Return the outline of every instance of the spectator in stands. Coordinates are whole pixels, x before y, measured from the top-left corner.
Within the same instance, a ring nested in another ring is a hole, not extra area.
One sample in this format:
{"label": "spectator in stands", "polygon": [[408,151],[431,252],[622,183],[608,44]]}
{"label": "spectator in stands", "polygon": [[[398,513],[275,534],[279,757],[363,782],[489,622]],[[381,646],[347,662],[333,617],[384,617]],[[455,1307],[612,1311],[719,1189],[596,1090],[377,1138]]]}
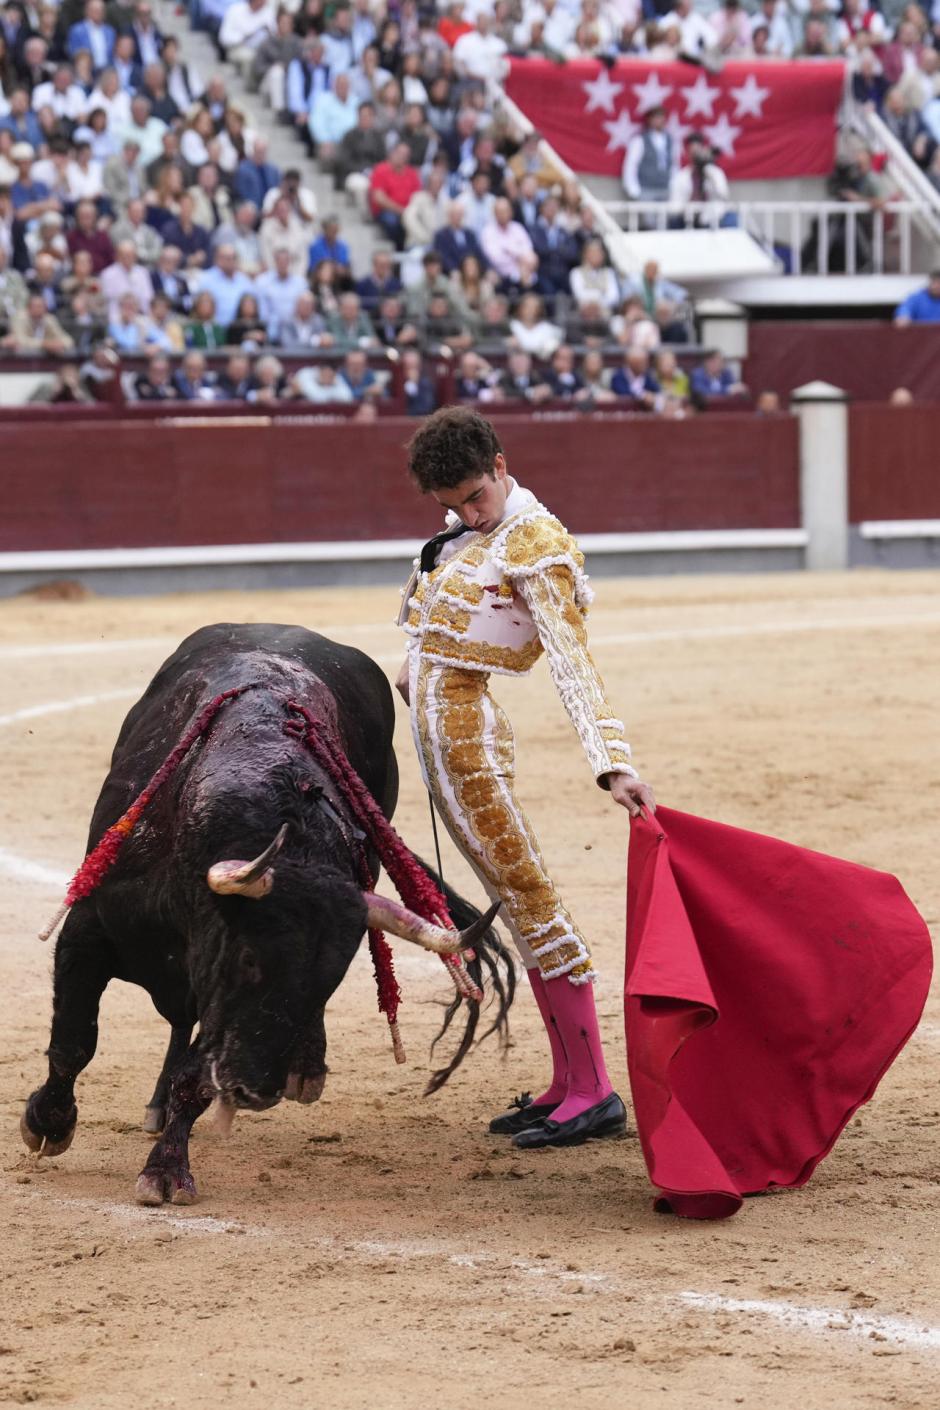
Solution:
{"label": "spectator in stands", "polygon": [[[855,269],[860,273],[871,268],[873,259],[874,213],[883,209],[890,196],[884,179],[874,172],[871,153],[866,147],[858,147],[851,159],[839,161],[828,183],[830,197],[868,208],[857,216],[850,230],[846,221],[837,216],[829,217],[827,261],[829,273],[847,268],[849,263],[848,241],[854,236]],[[802,250],[802,267],[807,273],[816,269],[820,245],[815,220]]]}
{"label": "spectator in stands", "polygon": [[129,201],[143,196],[145,187],[144,177],[140,160],[140,144],[135,136],[123,139],[120,151],[108,159],[105,165],[102,178],[104,191],[109,198],[116,214],[123,213]]}
{"label": "spectator in stands", "polygon": [[151,276],[153,290],[155,294],[164,294],[174,310],[181,311],[188,310],[191,303],[191,296],[188,281],[180,271],[182,258],[181,253],[176,247],[164,247],[160,252]]}
{"label": "spectator in stands", "polygon": [[75,224],[67,237],[68,252],[73,258],[79,250],[86,250],[91,256],[93,271],[97,274],[114,261],[114,249],[111,239],[106,229],[99,226],[97,208],[93,200],[81,200],[75,208]]}
{"label": "spectator in stands", "polygon": [[301,55],[290,63],[287,70],[286,87],[287,108],[295,127],[303,134],[308,133],[310,111],[317,94],[329,88],[330,77],[323,44],[318,35],[310,35],[304,42]]}
{"label": "spectator in stands", "polygon": [[321,261],[330,260],[344,276],[348,276],[351,260],[349,246],[340,236],[340,222],[337,216],[328,214],[323,217],[321,235],[311,244],[308,254],[308,273],[312,271]]}
{"label": "spectator in stands", "polygon": [[589,240],[584,246],[580,265],[571,271],[570,280],[571,293],[581,313],[597,318],[608,316],[620,303],[620,285],[613,268],[609,265],[603,243],[599,240]]}
{"label": "spectator in stands", "polygon": [[419,321],[421,344],[438,352],[448,349],[452,352],[462,352],[473,344],[473,336],[465,321],[457,316],[445,292],[436,292],[431,294],[422,317]]}
{"label": "spectator in stands", "polygon": [[436,409],[437,401],[433,383],[424,369],[420,352],[410,347],[402,352],[401,363],[402,386],[404,394],[406,414],[410,416],[427,416]]}
{"label": "spectator in stands", "polygon": [[272,267],[261,273],[255,282],[255,287],[260,303],[262,320],[267,327],[272,340],[277,340],[280,324],[292,317],[298,299],[307,289],[306,281],[292,263],[291,252],[285,248],[276,248]]}
{"label": "spectator in stands", "polygon": [[746,394],[747,388],[726,364],[723,354],[717,350],[712,350],[706,353],[701,364],[693,369],[690,379],[690,392],[693,399],[699,405],[706,403],[709,398],[733,396]]}
{"label": "spectator in stands", "polygon": [[405,321],[405,313],[402,299],[396,295],[388,295],[381,300],[373,319],[374,328],[379,341],[384,347],[398,347],[415,344],[420,340],[415,321]]}
{"label": "spectator in stands", "polygon": [[150,101],[152,114],[168,126],[178,121],[181,115],[175,102],[168,92],[166,86],[166,78],[163,66],[159,61],[145,67],[140,93]]}
{"label": "spectator in stands", "polygon": [[[173,46],[177,42],[170,36],[164,37],[153,22],[151,5],[144,0],[140,0],[133,8],[133,18],[127,33],[133,41],[135,62],[141,69],[162,60],[166,64],[171,63],[172,49],[168,55],[168,46]],[[117,5],[113,7],[115,13],[126,13],[127,7]]]}
{"label": "spectator in stands", "polygon": [[473,257],[482,265],[483,254],[475,232],[464,225],[465,214],[464,205],[461,200],[449,200],[446,207],[446,225],[437,231],[433,240],[433,248],[440,257],[445,272],[449,275],[460,268],[465,258]]}
{"label": "spectator in stands", "polygon": [[26,307],[28,293],[26,283],[22,275],[10,265],[7,247],[0,238],[0,332],[8,332],[13,314]]}
{"label": "spectator in stands", "polygon": [[[155,265],[163,246],[162,236],[147,223],[147,207],[138,195],[128,201],[123,214],[111,227],[110,240],[115,240],[119,243],[130,240],[141,264]],[[180,251],[180,261],[182,261],[182,251]]]}
{"label": "spectator in stands", "polygon": [[206,291],[212,295],[215,303],[217,321],[225,328],[234,321],[238,305],[244,293],[254,291],[253,281],[237,267],[236,251],[231,245],[221,244],[216,248],[214,264],[199,275],[195,288],[197,292]]}
{"label": "spectator in stands", "polygon": [[350,349],[345,356],[340,375],[348,387],[354,400],[359,401],[380,397],[382,389],[374,372],[369,368],[365,351],[358,349]]}
{"label": "spectator in stands", "polygon": [[197,170],[218,156],[215,124],[207,108],[198,105],[195,109],[191,109],[181,136],[180,147],[182,157],[192,170]]}
{"label": "spectator in stands", "polygon": [[461,78],[479,81],[483,83],[498,82],[506,68],[505,57],[508,47],[504,39],[493,31],[491,15],[484,9],[478,9],[475,28],[461,35],[454,44],[453,52],[456,69]]}
{"label": "spectator in stands", "polygon": [[835,53],[834,40],[829,37],[835,31],[828,15],[823,16],[810,13],[804,20],[802,39],[797,50],[796,57],[805,59],[828,58]]}
{"label": "spectator in stands", "polygon": [[328,317],[338,310],[339,295],[346,290],[347,285],[336,264],[331,260],[321,260],[311,272],[310,283],[321,312]]}
{"label": "spectator in stands", "polygon": [[184,330],[186,345],[191,348],[206,349],[215,349],[226,346],[228,342],[228,324],[223,324],[217,313],[216,301],[210,292],[204,290],[197,293],[194,300],[191,317]]}
{"label": "spectator in stands", "polygon": [[585,390],[589,393],[591,404],[610,404],[617,401],[617,394],[611,390],[608,377],[604,367],[603,356],[599,350],[591,349],[586,352],[583,359],[581,372],[584,382]]}
{"label": "spectator in stands", "polygon": [[61,205],[59,199],[53,196],[46,184],[33,178],[32,172],[35,156],[33,148],[28,143],[18,142],[11,149],[10,156],[18,171],[18,177],[9,189],[13,208],[16,218],[25,224],[38,219],[48,211],[60,211]]}
{"label": "spectator in stands", "polygon": [[221,225],[229,222],[231,218],[231,200],[227,189],[222,185],[219,167],[213,162],[207,162],[198,169],[196,176],[196,184],[188,189],[195,202],[193,218],[213,235]]}
{"label": "spectator in stands", "polygon": [[370,313],[377,308],[381,300],[387,296],[400,294],[402,288],[402,284],[396,273],[391,254],[384,250],[376,250],[372,256],[371,273],[356,283],[356,291],[365,310]]}
{"label": "spectator in stands", "polygon": [[458,368],[458,373],[455,383],[455,395],[458,400],[478,400],[485,401],[494,400],[493,382],[497,380],[497,376],[490,365],[476,351],[467,351],[461,356]]}
{"label": "spectator in stands", "polygon": [[525,135],[519,149],[508,161],[508,168],[520,183],[526,175],[534,176],[539,188],[543,193],[561,184],[561,174],[541,152],[541,135],[533,130]]}
{"label": "spectator in stands", "polygon": [[450,279],[458,304],[466,309],[466,315],[474,325],[478,324],[484,306],[493,296],[496,291],[497,279],[494,273],[485,269],[483,262],[474,255],[466,255],[462,261],[459,269],[451,274]]}
{"label": "spectator in stands", "polygon": [[345,190],[356,199],[360,206],[365,204],[371,170],[386,157],[384,137],[377,127],[375,104],[371,101],[363,101],[358,107],[356,125],[347,131],[339,143],[335,156],[333,168],[334,190]]}
{"label": "spectator in stands", "polygon": [[552,397],[552,389],[550,385],[534,367],[532,358],[528,352],[521,350],[512,350],[508,355],[506,368],[497,385],[502,398],[506,400],[525,401],[536,405]]}
{"label": "spectator in stands", "polygon": [[356,127],[358,116],[358,102],[352,93],[348,72],[339,72],[333,78],[331,87],[320,91],[312,101],[309,118],[309,132],[315,146],[318,161],[325,171],[331,171],[338,156],[339,146],[346,134]]}
{"label": "spectator in stands", "polygon": [[185,350],[185,337],[182,325],[178,319],[167,296],[163,294],[155,292],[150,309],[149,326],[146,340],[148,347],[155,346],[168,352],[181,353]]}
{"label": "spectator in stands", "polygon": [[226,53],[227,60],[232,63],[244,74],[251,66],[258,48],[276,31],[276,12],[271,0],[235,0],[227,6],[219,29],[218,38],[219,45]]}
{"label": "spectator in stands", "polygon": [[689,376],[679,367],[676,355],[671,349],[660,349],[655,355],[655,375],[665,395],[687,401],[690,394]]}
{"label": "spectator in stands", "polygon": [[[701,131],[692,131],[686,139],[686,164],[675,171],[670,183],[669,196],[670,208],[678,214],[670,217],[670,225],[704,227],[736,223],[736,217],[728,211],[729,189],[727,178],[715,159],[715,152]],[[693,214],[684,213],[690,203],[707,205],[707,210]]]}
{"label": "spectator in stands", "polygon": [[84,116],[87,100],[85,92],[75,81],[72,67],[66,63],[56,66],[51,79],[34,88],[31,99],[31,105],[38,114],[45,108],[50,109],[60,123],[74,124]]}
{"label": "spectator in stands", "polygon": [[198,400],[211,401],[215,399],[215,379],[207,372],[205,356],[201,351],[192,350],[186,353],[180,366],[173,376],[173,383],[180,400]]}
{"label": "spectator in stands", "polygon": [[[914,399],[913,395],[909,389],[905,387],[897,387],[891,393],[889,397],[889,405],[894,408],[907,408],[914,405]],[[763,393],[762,397],[769,394]]]}
{"label": "spectator in stands", "polygon": [[31,111],[29,90],[25,87],[16,87],[9,93],[9,110],[5,116],[0,116],[0,130],[9,131],[15,143],[23,143],[38,151],[44,136],[36,114]]}
{"label": "spectator in stands", "polygon": [[248,402],[272,403],[280,399],[287,389],[287,381],[285,377],[283,365],[277,357],[269,353],[257,359],[247,394]]}
{"label": "spectator in stands", "polygon": [[163,39],[160,57],[166,74],[167,90],[173,98],[182,114],[187,112],[193,104],[200,99],[205,90],[204,85],[196,69],[180,60],[178,39],[174,36],[169,35]]}
{"label": "spectator in stands", "polygon": [[56,290],[54,286],[50,296],[41,285],[38,269],[33,287],[38,292],[44,292],[44,298],[50,311],[55,311],[56,304],[52,301],[59,297],[62,302],[70,304],[77,294],[86,295],[88,310],[102,321],[102,337],[104,333],[104,320],[106,312],[106,303],[101,293],[100,278],[94,274],[91,258],[88,252],[79,250],[73,258],[71,272],[64,275]]}
{"label": "spectator in stands", "polygon": [[245,293],[239,302],[234,322],[228,327],[226,340],[229,345],[236,346],[249,351],[254,351],[264,346],[270,336],[275,337],[274,328],[266,328],[259,299],[252,293]]}
{"label": "spectator in stands", "polygon": [[134,392],[139,401],[155,401],[172,400],[178,398],[178,392],[171,379],[171,365],[169,360],[163,353],[155,353],[150,359],[146,371],[139,373],[134,380]]}
{"label": "spectator in stands", "polygon": [[215,247],[223,243],[232,245],[235,250],[238,268],[250,277],[255,278],[264,266],[260,240],[256,227],[258,211],[253,202],[240,202],[234,213],[234,219],[217,229],[212,238],[212,243]]}
{"label": "spectator in stands", "polygon": [[899,83],[888,90],[883,98],[882,119],[889,130],[904,147],[918,165],[923,166],[932,152],[930,136],[919,113],[909,103],[902,87]]}
{"label": "spectator in stands", "polygon": [[622,365],[613,373],[610,383],[610,390],[619,397],[629,398],[640,409],[650,411],[656,410],[661,394],[661,387],[650,368],[650,357],[648,352],[641,348],[629,347],[624,355]]}
{"label": "spectator in stands", "polygon": [[328,362],[321,362],[315,367],[301,369],[295,374],[292,384],[297,395],[306,400],[318,404],[347,404],[353,402],[354,396],[349,384],[343,377],[339,376],[336,367]]}
{"label": "spectator in stands", "polygon": [[574,350],[569,346],[563,345],[558,347],[553,355],[547,377],[554,398],[584,403],[590,400],[590,393],[586,387],[583,378],[576,368]]}
{"label": "spectator in stands", "polygon": [[490,176],[484,171],[478,171],[471,177],[469,186],[461,194],[465,212],[465,227],[473,231],[479,239],[484,228],[492,221],[495,204],[495,197],[490,189]]}
{"label": "spectator in stands", "polygon": [[133,138],[139,143],[141,161],[146,166],[160,154],[163,136],[167,125],[152,113],[152,106],[148,98],[138,92],[131,100],[131,118],[124,131],[124,139]]}
{"label": "spectator in stands", "polygon": [[930,273],[927,285],[908,296],[895,310],[894,319],[895,326],[904,327],[917,323],[940,323],[940,269],[935,269]]}
{"label": "spectator in stands", "polygon": [[404,248],[405,233],[402,217],[410,199],[421,187],[420,174],[408,163],[409,151],[407,144],[396,141],[389,152],[388,159],[376,165],[372,172],[369,187],[369,202],[372,216],[399,250]]}
{"label": "spectator in stands", "polygon": [[609,335],[624,347],[642,348],[649,353],[653,353],[659,348],[662,338],[661,330],[657,321],[649,316],[641,300],[635,295],[625,300],[619,313],[610,320]]}
{"label": "spectator in stands", "polygon": [[309,290],[305,290],[297,299],[292,316],[282,322],[279,328],[277,340],[281,347],[292,350],[332,346],[333,340],[327,328],[325,319],[317,312],[315,298]]}
{"label": "spectator in stands", "polygon": [[279,196],[271,213],[262,220],[259,237],[262,260],[266,268],[271,269],[275,266],[277,252],[283,250],[287,251],[291,274],[303,277],[307,271],[310,240],[307,225],[298,217],[286,196]]}
{"label": "spectator in stands", "polygon": [[416,191],[410,199],[403,215],[407,248],[431,246],[437,233],[443,227],[448,196],[446,189],[447,174],[443,164],[435,162],[428,174],[423,189]]}
{"label": "spectator in stands", "polygon": [[919,67],[923,48],[922,31],[919,24],[905,18],[898,26],[893,40],[883,47],[880,55],[885,77],[890,86],[896,84],[907,74],[916,72]]}
{"label": "spectator in stands", "polygon": [[647,315],[657,322],[666,341],[682,342],[687,340],[687,333],[681,312],[688,302],[688,291],[682,286],[662,276],[658,262],[649,259],[644,266],[640,277],[625,280],[623,291],[626,298],[639,297]]}
{"label": "spectator in stands", "polygon": [[520,299],[515,315],[510,322],[510,335],[507,341],[509,346],[522,349],[543,361],[549,359],[564,339],[564,330],[546,319],[541,299],[535,294],[526,294]]}
{"label": "spectator in stands", "polygon": [[293,13],[284,6],[277,10],[275,32],[266,36],[254,51],[248,82],[251,91],[261,91],[276,115],[283,116],[287,114],[286,89],[286,72],[291,62],[298,58],[302,51],[302,40],[294,31]]}
{"label": "spectator in stands", "polygon": [[72,349],[73,342],[54,314],[49,312],[41,295],[37,293],[30,293],[25,306],[15,311],[10,320],[10,331],[0,341],[0,345],[20,353],[45,353],[51,355],[60,355]]}
{"label": "spectator in stands", "polygon": [[140,312],[135,295],[129,292],[122,295],[118,302],[117,312],[110,319],[108,326],[108,337],[119,352],[135,354],[143,351],[147,338],[147,321]]}
{"label": "spectator in stands", "polygon": [[537,280],[539,261],[530,236],[522,225],[512,219],[512,206],[507,198],[501,197],[494,203],[492,219],[484,226],[480,236],[481,247],[488,263],[500,277],[504,289],[523,290],[534,286]]}
{"label": "spectator in stands", "polygon": [[260,211],[268,191],[280,185],[281,176],[278,167],[267,160],[268,152],[268,144],[265,138],[256,137],[251,146],[250,154],[243,158],[237,166],[233,183],[234,194],[241,202],[250,202]]}
{"label": "spectator in stands", "polygon": [[134,244],[130,241],[122,241],[116,246],[114,262],[101,272],[101,290],[109,306],[109,317],[113,319],[118,315],[121,296],[128,292],[134,294],[141,314],[148,310],[154,292],[149,272],[139,262]]}
{"label": "spectator in stands", "polygon": [[159,169],[155,187],[145,193],[146,217],[149,223],[163,236],[164,228],[177,218],[179,211],[179,199],[184,192],[183,180],[180,172],[175,166],[167,165]]}
{"label": "spectator in stands", "polygon": [[622,172],[622,184],[629,199],[642,202],[665,202],[669,197],[671,181],[677,165],[676,143],[667,129],[667,115],[663,108],[655,107],[644,116],[644,130],[630,139],[626,151]]}
{"label": "spectator in stands", "polygon": [[782,409],[779,394],[772,390],[764,390],[758,396],[755,403],[755,411],[758,416],[779,415]]}
{"label": "spectator in stands", "polygon": [[164,243],[175,246],[180,249],[185,267],[190,270],[201,269],[208,264],[210,257],[210,238],[207,230],[195,222],[194,215],[195,203],[193,197],[185,190],[179,195],[177,216],[164,224],[162,232]]}
{"label": "spectator in stands", "polygon": [[719,54],[725,58],[740,58],[749,55],[751,51],[751,40],[749,19],[739,0],[722,0],[722,4],[709,17],[709,24],[715,36],[715,43]]}
{"label": "spectator in stands", "polygon": [[362,309],[359,296],[354,292],[345,292],[339,296],[337,310],[328,316],[327,325],[335,347],[340,351],[345,352],[352,349],[376,348],[378,343],[369,318]]}

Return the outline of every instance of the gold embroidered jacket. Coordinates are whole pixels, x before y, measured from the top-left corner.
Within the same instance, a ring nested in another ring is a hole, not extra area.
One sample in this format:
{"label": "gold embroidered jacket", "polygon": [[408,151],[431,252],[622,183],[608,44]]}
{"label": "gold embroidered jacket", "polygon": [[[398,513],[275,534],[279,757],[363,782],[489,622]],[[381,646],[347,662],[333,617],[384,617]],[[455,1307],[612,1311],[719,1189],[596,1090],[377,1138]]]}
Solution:
{"label": "gold embroidered jacket", "polygon": [[506,504],[510,510],[522,503],[487,536],[473,533],[453,541],[450,556],[430,573],[415,572],[406,588],[400,622],[423,661],[457,668],[513,675],[526,674],[544,651],[563,704],[582,743],[595,779],[616,771],[636,777],[622,723],[612,715],[600,677],[589,652],[584,622],[592,594],[585,575],[583,555],[563,525],[529,493],[516,487]]}

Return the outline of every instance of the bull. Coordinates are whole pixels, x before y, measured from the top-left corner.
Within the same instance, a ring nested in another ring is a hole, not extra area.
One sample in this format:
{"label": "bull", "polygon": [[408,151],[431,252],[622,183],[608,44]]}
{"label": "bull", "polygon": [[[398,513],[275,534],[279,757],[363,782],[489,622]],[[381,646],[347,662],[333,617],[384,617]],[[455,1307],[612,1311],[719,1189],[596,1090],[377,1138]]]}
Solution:
{"label": "bull", "polygon": [[[20,1128],[28,1148],[50,1156],[68,1149],[76,1127],[75,1080],[95,1055],[100,998],[112,977],[142,986],[172,1029],[165,1060],[146,1112],[145,1128],[158,1136],[137,1183],[137,1199],[144,1204],[190,1203],[197,1197],[187,1149],[192,1125],[216,1097],[228,1108],[266,1109],[283,1097],[312,1101],[321,1094],[327,1070],[324,1006],[342,980],[368,925],[380,926],[442,952],[473,945],[467,969],[495,1000],[496,1016],[489,1028],[504,1037],[514,986],[512,962],[485,917],[449,889],[445,892],[452,919],[467,929],[456,935],[365,889],[349,839],[357,833],[347,800],[317,761],[285,727],[285,702],[299,701],[322,719],[388,819],[397,803],[398,775],[393,746],[394,704],[385,674],[366,654],[296,626],[216,624],[193,633],[163,665],[122,726],[89,828],[90,851],[134,800],[208,700],[239,690],[146,808],[98,888],[72,906],[56,944],[48,1080],[29,1097]],[[467,999],[463,1032],[450,1063],[433,1074],[428,1090],[439,1088],[467,1053],[479,1024],[480,1002]],[[459,991],[444,1015],[445,1032],[462,1002]],[[370,875],[378,875],[377,857],[368,854]]]}

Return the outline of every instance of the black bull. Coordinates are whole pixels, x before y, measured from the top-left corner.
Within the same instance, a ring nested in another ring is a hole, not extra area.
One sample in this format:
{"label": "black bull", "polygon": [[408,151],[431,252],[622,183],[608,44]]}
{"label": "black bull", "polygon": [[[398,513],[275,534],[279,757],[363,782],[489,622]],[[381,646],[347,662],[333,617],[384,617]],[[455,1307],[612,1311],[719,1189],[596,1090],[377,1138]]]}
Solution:
{"label": "black bull", "polygon": [[[387,679],[376,664],[362,653],[296,626],[217,624],[194,632],[164,664],[123,724],[90,826],[89,850],[122,814],[209,700],[236,686],[253,687],[228,703],[147,808],[98,888],[71,909],[56,946],[48,1081],[30,1097],[20,1129],[29,1148],[56,1155],[70,1144],[77,1119],[73,1083],[95,1054],[100,997],[112,977],[141,985],[173,1030],[164,1065],[147,1112],[146,1129],[161,1132],[138,1182],[138,1198],[147,1203],[192,1201],[196,1194],[187,1156],[190,1128],[216,1095],[231,1106],[268,1107],[285,1094],[310,1101],[320,1094],[326,1073],[323,1007],[343,978],[366,929],[367,907],[350,842],[354,824],[344,799],[304,747],[284,731],[287,700],[296,699],[322,717],[333,715],[339,744],[388,818],[397,801],[398,771],[392,745],[394,706]],[[265,849],[286,824],[284,845],[271,865],[273,884],[243,895],[218,895],[207,882],[208,869],[228,859],[252,858]],[[498,1004],[493,1028],[503,1033],[515,983],[511,962],[491,929],[478,943],[470,970],[477,983],[486,981]],[[431,1088],[441,1084],[467,1052],[479,1021],[479,1005],[468,1000],[462,1036],[450,1064],[433,1075]],[[450,913],[461,927],[479,918],[479,912],[448,890]],[[455,998],[444,1016],[446,1030],[460,1002]]]}

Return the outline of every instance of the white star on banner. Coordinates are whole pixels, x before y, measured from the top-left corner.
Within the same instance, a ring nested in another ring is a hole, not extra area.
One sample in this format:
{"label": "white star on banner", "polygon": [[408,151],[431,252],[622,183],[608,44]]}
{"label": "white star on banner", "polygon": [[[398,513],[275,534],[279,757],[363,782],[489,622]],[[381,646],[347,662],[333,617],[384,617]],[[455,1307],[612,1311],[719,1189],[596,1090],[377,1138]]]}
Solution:
{"label": "white star on banner", "polygon": [[681,122],[677,113],[673,111],[669,117],[666,126],[666,130],[672,139],[676,146],[681,148],[684,145],[686,137],[692,130],[691,125]]}
{"label": "white star on banner", "polygon": [[602,68],[597,77],[593,80],[585,82],[581,85],[588,97],[585,112],[589,114],[599,108],[604,112],[613,113],[616,97],[623,91],[624,85],[612,81],[607,68]]}
{"label": "white star on banner", "polygon": [[619,148],[626,149],[632,139],[642,129],[631,118],[628,111],[624,109],[618,115],[615,121],[604,121],[603,126],[609,135],[607,151],[611,152]]}
{"label": "white star on banner", "polygon": [[759,119],[762,115],[762,107],[764,102],[770,94],[770,90],[759,86],[756,81],[754,75],[750,74],[743,85],[729,90],[735,104],[735,118],[741,118],[748,114]]}
{"label": "white star on banner", "polygon": [[713,146],[729,157],[733,157],[735,141],[742,131],[740,127],[730,124],[726,115],[722,113],[718,117],[717,121],[704,129],[705,134]]}
{"label": "white star on banner", "polygon": [[662,84],[656,72],[651,72],[643,83],[630,85],[638,96],[638,113],[641,115],[664,104],[665,100],[673,91],[673,87]]}
{"label": "white star on banner", "polygon": [[716,100],[721,96],[719,89],[710,87],[704,74],[700,74],[694,85],[685,87],[681,91],[682,98],[686,104],[686,114],[689,118],[697,114],[705,115],[710,119],[713,115],[713,107]]}

